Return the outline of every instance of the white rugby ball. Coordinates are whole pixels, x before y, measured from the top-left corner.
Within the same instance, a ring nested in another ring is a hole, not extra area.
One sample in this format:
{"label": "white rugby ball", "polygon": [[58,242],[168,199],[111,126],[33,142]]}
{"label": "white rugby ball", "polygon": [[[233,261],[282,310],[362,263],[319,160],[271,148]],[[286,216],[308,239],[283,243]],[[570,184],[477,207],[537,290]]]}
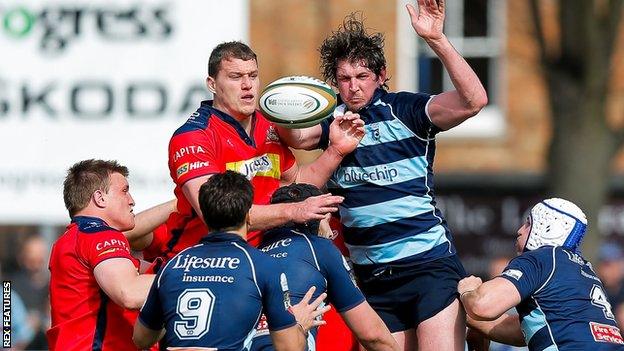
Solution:
{"label": "white rugby ball", "polygon": [[336,107],[336,95],[330,86],[320,80],[311,77],[303,76],[289,76],[277,80],[269,84],[262,92],[259,101],[260,109],[266,118],[282,126],[290,128],[302,128],[311,126],[319,123],[324,119],[330,116]]}

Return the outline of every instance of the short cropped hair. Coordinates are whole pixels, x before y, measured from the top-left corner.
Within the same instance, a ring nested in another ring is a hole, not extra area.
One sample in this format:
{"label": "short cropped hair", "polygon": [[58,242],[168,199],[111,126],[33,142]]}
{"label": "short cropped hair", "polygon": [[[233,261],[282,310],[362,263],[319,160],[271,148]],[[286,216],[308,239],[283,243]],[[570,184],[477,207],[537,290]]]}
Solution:
{"label": "short cropped hair", "polygon": [[114,173],[119,173],[128,178],[129,173],[128,168],[121,165],[115,160],[108,160],[88,159],[76,163],[69,168],[68,172],[63,184],[63,193],[65,206],[68,211],[71,218],[78,212],[85,208],[89,203],[92,195],[97,190],[108,192],[110,184],[110,175]]}
{"label": "short cropped hair", "polygon": [[[324,40],[319,49],[321,62],[320,68],[324,79],[334,86],[337,85],[336,75],[339,61],[346,60],[351,63],[357,63],[361,62],[375,74],[380,75],[382,71],[386,66],[386,61],[383,50],[384,44],[384,35],[380,32],[369,34],[364,26],[361,13],[352,13],[343,20],[342,25],[328,37]],[[386,84],[388,78],[383,84],[383,88],[388,88]]]}
{"label": "short cropped hair", "polygon": [[[276,190],[272,196],[271,200],[271,204],[301,202],[310,197],[321,195],[324,193],[314,185],[302,183],[294,183],[290,185],[281,187]],[[289,223],[285,225],[299,232],[312,235],[318,234],[320,224],[320,220],[311,220],[305,223]]]}
{"label": "short cropped hair", "polygon": [[253,60],[257,62],[257,56],[249,46],[239,41],[233,41],[229,42],[224,42],[216,46],[210,54],[208,66],[208,76],[215,78],[220,69],[220,65],[223,60],[231,59],[234,58],[244,60],[244,61]]}
{"label": "short cropped hair", "polygon": [[205,222],[211,231],[220,231],[233,228],[238,229],[244,224],[247,214],[252,206],[253,196],[253,189],[249,180],[241,174],[233,171],[228,171],[211,176],[200,188],[199,193],[199,202],[201,211]]}

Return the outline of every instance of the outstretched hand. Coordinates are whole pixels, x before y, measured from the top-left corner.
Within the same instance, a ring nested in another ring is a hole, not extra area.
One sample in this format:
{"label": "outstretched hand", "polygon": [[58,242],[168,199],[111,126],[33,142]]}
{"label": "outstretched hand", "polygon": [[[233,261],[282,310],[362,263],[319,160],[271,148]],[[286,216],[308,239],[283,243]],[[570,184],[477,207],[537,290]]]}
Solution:
{"label": "outstretched hand", "polygon": [[323,293],[317,297],[311,304],[310,301],[316,288],[313,285],[298,304],[291,306],[290,310],[306,334],[311,329],[318,326],[326,324],[326,322],[320,318],[324,313],[330,310],[330,306],[326,305],[319,307],[323,301],[327,297],[327,293]]}
{"label": "outstretched hand", "polygon": [[304,223],[313,220],[321,220],[326,218],[326,214],[338,211],[338,205],[343,202],[344,198],[341,196],[335,196],[329,193],[310,197],[301,202],[295,203],[292,204],[292,213],[289,215],[293,222],[298,223]]}
{"label": "outstretched hand", "polygon": [[337,116],[330,125],[329,140],[330,138],[330,147],[333,147],[342,157],[350,153],[354,150],[365,135],[364,125],[364,121],[361,119],[359,114],[348,111],[343,115]]}
{"label": "outstretched hand", "polygon": [[437,40],[443,37],[443,27],[445,15],[445,0],[418,0],[418,10],[411,4],[405,5],[410,16],[412,25],[418,35],[426,40]]}

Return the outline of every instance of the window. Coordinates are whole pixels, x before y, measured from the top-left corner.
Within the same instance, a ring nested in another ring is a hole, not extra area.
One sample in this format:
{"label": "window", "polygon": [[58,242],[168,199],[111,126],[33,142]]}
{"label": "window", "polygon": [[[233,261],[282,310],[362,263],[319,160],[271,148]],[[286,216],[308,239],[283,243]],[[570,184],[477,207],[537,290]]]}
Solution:
{"label": "window", "polygon": [[[488,94],[489,104],[479,114],[477,118],[470,119],[461,125],[448,132],[440,134],[441,136],[451,138],[492,138],[504,136],[505,122],[502,109],[503,103],[500,92],[502,72],[499,68],[504,30],[503,21],[506,2],[495,0],[453,0],[446,3],[445,33],[455,47],[478,75]],[[405,43],[415,37],[408,18],[401,20],[401,16],[406,17],[404,8],[405,0],[397,0],[403,12],[399,13],[400,23],[398,29],[399,50],[398,54],[399,68],[398,76],[411,77],[412,83],[405,79],[399,81],[400,89],[418,91],[434,94],[454,89],[451,81],[445,69],[434,53],[422,39],[417,38],[415,44]],[[404,54],[413,49],[414,54]],[[412,35],[408,35],[407,30],[412,31]],[[415,67],[410,70],[409,63]]]}

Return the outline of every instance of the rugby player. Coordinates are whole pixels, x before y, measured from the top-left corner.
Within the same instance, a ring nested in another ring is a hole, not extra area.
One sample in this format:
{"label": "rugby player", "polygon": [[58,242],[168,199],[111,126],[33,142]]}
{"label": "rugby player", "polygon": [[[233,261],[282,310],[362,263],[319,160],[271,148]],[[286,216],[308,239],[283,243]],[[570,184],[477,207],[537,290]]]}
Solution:
{"label": "rugby player", "polygon": [[[511,261],[500,276],[484,283],[477,277],[471,276],[460,281],[457,288],[469,318],[469,325],[485,334],[494,341],[520,346],[526,344],[530,351],[547,350],[624,350],[624,343],[602,283],[594,271],[590,263],[581,256],[579,249],[587,227],[587,219],[580,208],[567,200],[552,198],[540,202],[532,208],[526,222],[517,230],[516,247],[518,256]],[[520,315],[509,315],[504,312],[515,306]]]}
{"label": "rugby player", "polygon": [[[310,328],[325,323],[314,318],[325,312],[328,308],[316,308],[327,295],[322,293],[312,304],[308,304],[313,288],[297,307],[291,305],[289,283],[281,268],[272,258],[249,245],[246,241],[253,196],[252,186],[245,176],[231,170],[212,176],[199,190],[199,200],[204,221],[213,231],[202,238],[199,244],[184,250],[170,260],[158,274],[140,314],[134,330],[134,342],[140,348],[149,346],[163,336],[161,346],[167,348],[189,348],[198,347],[217,350],[240,350],[248,346],[262,312],[266,314],[271,337],[277,350],[303,350],[305,346],[305,336]],[[293,310],[294,316],[288,310]]]}

